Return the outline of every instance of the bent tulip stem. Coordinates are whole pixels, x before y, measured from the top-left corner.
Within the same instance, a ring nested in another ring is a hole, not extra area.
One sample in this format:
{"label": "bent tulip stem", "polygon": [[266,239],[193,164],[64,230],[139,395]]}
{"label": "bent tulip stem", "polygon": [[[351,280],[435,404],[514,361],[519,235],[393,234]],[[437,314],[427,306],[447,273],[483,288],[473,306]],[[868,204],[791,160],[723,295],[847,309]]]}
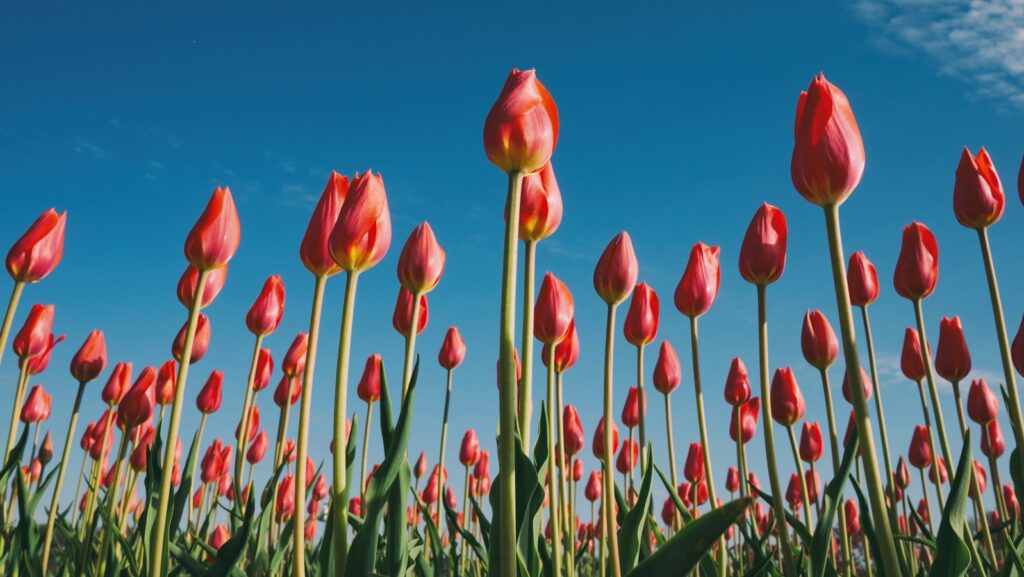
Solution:
{"label": "bent tulip stem", "polygon": [[[27,362],[23,362],[19,368],[19,372],[14,401],[12,405],[12,411],[6,448],[3,454],[3,461],[6,463],[15,444],[20,422],[20,416],[24,399],[25,390],[28,383]],[[4,492],[0,489],[0,496]]]}
{"label": "bent tulip stem", "polygon": [[[667,443],[671,479],[673,488],[678,486],[676,467],[674,445],[674,439],[672,423],[672,415],[670,395],[666,392],[664,395]],[[679,530],[681,520],[678,511],[674,511],[674,520],[672,528],[675,530]]]}
{"label": "bent tulip stem", "polygon": [[[711,462],[710,447],[708,442],[706,418],[704,408],[699,358],[698,317],[690,317],[691,354],[693,370],[694,386],[700,438],[702,448],[705,473],[707,482],[709,499],[712,511],[718,507],[713,472]],[[723,536],[719,541],[719,550],[721,554],[719,560],[719,572],[723,575],[727,574],[728,556],[726,552],[725,540]],[[643,419],[641,415],[641,438],[643,438]]]}
{"label": "bent tulip stem", "polygon": [[561,510],[562,502],[560,492],[556,487],[561,486],[560,477],[562,468],[556,444],[558,437],[555,412],[558,410],[555,396],[554,345],[549,347],[547,374],[547,402],[546,423],[541,424],[547,428],[548,450],[549,454],[548,465],[548,494],[549,518],[552,529],[552,549],[553,573],[557,576],[562,575],[562,555],[563,543],[561,529]]}
{"label": "bent tulip stem", "polygon": [[[56,484],[54,489],[45,533],[41,564],[41,575],[46,575],[54,531],[56,515],[58,509],[60,496],[70,455],[81,404],[86,383],[80,381],[66,436],[61,460],[58,470]],[[73,506],[77,509],[77,499]]]}
{"label": "bent tulip stem", "polygon": [[25,286],[25,283],[21,281],[16,281],[13,288],[4,317],[2,326],[0,324],[0,362],[2,362],[3,352],[6,351],[6,346],[10,331],[18,304]]}
{"label": "bent tulip stem", "polygon": [[518,387],[518,418],[520,433],[524,446],[529,447],[531,442],[532,408],[532,384],[534,313],[535,273],[536,241],[524,239],[524,278],[523,301],[523,323],[520,355],[521,367],[521,377]]}
{"label": "bent tulip stem", "polygon": [[371,426],[372,418],[372,413],[373,401],[367,403],[364,431],[364,436],[362,448],[360,478],[360,489],[359,493],[361,505],[365,503],[366,480],[367,460]]}
{"label": "bent tulip stem", "polygon": [[444,482],[445,478],[444,471],[445,454],[449,414],[450,402],[452,387],[452,369],[447,369],[445,404],[444,404],[439,456],[438,463],[438,493],[439,497],[436,503],[436,507],[438,519],[443,519],[441,512],[442,501],[444,494]]}

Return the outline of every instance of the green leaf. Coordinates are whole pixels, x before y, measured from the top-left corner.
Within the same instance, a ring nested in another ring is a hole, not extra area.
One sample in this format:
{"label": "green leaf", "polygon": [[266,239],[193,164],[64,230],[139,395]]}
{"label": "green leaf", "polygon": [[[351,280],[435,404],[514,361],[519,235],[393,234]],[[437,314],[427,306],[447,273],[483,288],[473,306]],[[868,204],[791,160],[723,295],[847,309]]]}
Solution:
{"label": "green leaf", "polygon": [[[971,564],[971,556],[969,547],[965,540],[966,521],[965,513],[970,481],[973,469],[970,445],[970,431],[964,433],[964,443],[956,473],[946,502],[936,540],[937,546],[936,556],[929,573],[930,577],[958,577],[965,575]],[[970,538],[969,533],[966,538]]]}
{"label": "green leaf", "polygon": [[[450,527],[454,527],[459,534],[473,550],[476,555],[482,562],[486,571],[487,565],[487,553],[485,549],[471,532],[464,529],[458,522],[458,517],[455,511],[453,511],[445,499],[441,499],[443,504],[448,522]],[[464,511],[464,519],[468,519],[468,514]]]}
{"label": "green leaf", "polygon": [[844,450],[840,466],[835,478],[828,483],[824,492],[824,502],[822,513],[810,544],[810,572],[809,577],[824,577],[827,568],[831,563],[829,554],[833,537],[833,529],[838,510],[842,505],[842,500],[843,487],[849,477],[855,462],[857,453],[859,449],[859,437],[855,427]]}
{"label": "green leaf", "polygon": [[[620,556],[619,563],[622,574],[628,574],[639,562],[640,551],[644,530],[645,523],[650,511],[651,493],[651,484],[653,473],[652,467],[649,465],[644,473],[636,505],[628,511],[618,532],[618,537],[620,548]],[[646,458],[644,462],[649,464],[653,462],[653,457],[650,445],[646,449]]]}
{"label": "green leaf", "polygon": [[228,577],[244,553],[252,532],[255,505],[254,492],[250,491],[246,505],[243,520],[237,532],[226,542],[222,546],[217,553],[215,563],[209,570],[205,572],[204,577]]}
{"label": "green leaf", "polygon": [[[407,459],[403,459],[396,482],[392,486],[388,494],[387,505],[389,513],[385,520],[385,536],[386,540],[385,555],[385,567],[388,575],[399,575],[403,573],[408,563],[408,535],[405,516],[406,506],[406,497],[411,489],[411,467]],[[438,498],[444,501],[443,495]]]}

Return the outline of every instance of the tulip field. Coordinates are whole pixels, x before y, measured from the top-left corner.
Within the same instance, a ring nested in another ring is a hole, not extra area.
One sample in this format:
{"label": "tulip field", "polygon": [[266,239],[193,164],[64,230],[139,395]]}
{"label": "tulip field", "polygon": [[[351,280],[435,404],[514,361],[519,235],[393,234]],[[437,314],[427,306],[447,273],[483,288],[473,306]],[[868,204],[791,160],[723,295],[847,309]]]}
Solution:
{"label": "tulip field", "polygon": [[[392,250],[392,217],[381,173],[330,174],[305,230],[287,231],[312,282],[288,290],[312,291],[311,310],[288,310],[308,324],[286,350],[271,351],[264,342],[281,324],[287,295],[281,276],[267,277],[244,319],[203,313],[223,289],[244,228],[229,187],[216,187],[184,241],[184,270],[175,289],[183,310],[171,357],[160,366],[141,366],[110,352],[100,328],[62,345],[60,304],[35,303],[34,290],[62,261],[66,228],[79,225],[69,214],[46,209],[12,245],[5,260],[13,284],[0,331],[0,367],[17,385],[0,391],[11,418],[0,470],[0,575],[119,577],[442,577],[727,577],[1024,576],[1024,532],[1017,494],[1024,490],[1024,419],[1017,379],[1024,371],[1024,323],[1014,337],[1004,312],[997,277],[996,261],[1020,258],[1019,247],[990,245],[988,232],[1005,214],[1005,190],[988,152],[965,149],[949,180],[954,217],[976,236],[984,276],[970,297],[990,302],[995,332],[966,339],[959,316],[933,318],[925,305],[940,280],[936,237],[920,222],[907,223],[891,284],[883,283],[868,254],[844,250],[840,208],[860,184],[867,158],[853,108],[844,93],[820,74],[796,98],[790,171],[794,190],[824,217],[822,230],[806,231],[829,255],[813,269],[834,292],[835,309],[809,310],[802,320],[801,359],[769,360],[769,289],[786,272],[787,216],[767,197],[756,207],[735,257],[696,239],[673,288],[643,283],[630,235],[624,230],[591,258],[594,291],[573,287],[537,264],[537,249],[560,228],[564,205],[552,162],[560,131],[557,103],[533,70],[512,70],[482,125],[483,151],[508,185],[484,200],[504,214],[504,245],[491,247],[502,264],[498,341],[466,342],[456,326],[448,329],[439,352],[416,348],[429,319],[428,298],[444,274],[447,255],[427,221],[413,227],[399,249],[393,328],[405,339],[402,358],[351,358],[354,320],[365,308],[357,294],[358,282]],[[737,266],[757,313],[757,358],[733,358],[725,383],[702,381],[698,326],[719,295],[722,266]],[[906,331],[899,364],[921,402],[887,417],[869,311],[883,290],[903,299],[916,324]],[[496,407],[472,412],[479,421],[469,430],[449,430],[449,412],[467,350],[496,360]],[[243,323],[253,337],[244,355],[249,368],[244,388],[229,386],[220,370],[199,376],[189,370],[209,350],[212,323]],[[562,386],[582,352],[573,302],[604,302],[604,334],[586,337],[587,355],[603,361],[603,380],[584,392]],[[688,323],[689,335],[676,335],[680,353],[659,333],[661,291]],[[971,378],[971,348],[995,350],[1002,362],[998,382]],[[674,438],[671,398],[680,395],[695,407],[697,436]],[[52,389],[76,390],[70,421],[50,420]],[[312,424],[314,374],[331,400],[332,422]],[[344,295],[338,327],[320,325],[328,289]],[[728,426],[730,452],[711,444],[705,409]],[[601,420],[584,423],[574,402],[584,393],[601,399]],[[79,345],[67,372],[49,363],[53,347]],[[613,379],[617,345],[637,377],[627,384]],[[411,440],[413,421],[441,421],[436,438]],[[421,396],[443,397],[443,416],[416,411]],[[207,419],[230,420],[235,436],[213,439]],[[427,366],[447,378],[445,389],[420,383]],[[957,415],[944,414],[938,391],[951,386]],[[819,380],[799,383],[790,365],[805,362]],[[318,346],[323,331],[341,331],[337,352]],[[890,430],[913,431],[910,447],[890,445]],[[91,415],[82,398],[101,398],[106,411]],[[329,459],[315,463],[310,446],[330,446]],[[226,394],[239,397],[241,411],[220,407]],[[810,415],[806,398],[822,399],[824,410]],[[198,410],[198,428],[184,426],[183,415]],[[495,436],[495,454],[481,448],[482,435]],[[378,463],[370,460],[370,443],[385,449]],[[253,474],[259,463],[271,464],[270,476]],[[1017,185],[1024,204],[1024,167]]]}

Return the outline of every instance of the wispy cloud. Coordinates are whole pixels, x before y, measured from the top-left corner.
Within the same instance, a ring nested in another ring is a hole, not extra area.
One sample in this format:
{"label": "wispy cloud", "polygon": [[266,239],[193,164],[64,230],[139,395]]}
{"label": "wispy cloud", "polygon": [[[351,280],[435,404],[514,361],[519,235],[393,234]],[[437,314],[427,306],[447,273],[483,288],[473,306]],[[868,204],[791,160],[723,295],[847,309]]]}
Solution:
{"label": "wispy cloud", "polygon": [[108,154],[106,150],[100,146],[90,141],[83,139],[79,139],[75,145],[75,149],[77,152],[89,154],[99,159],[105,158]]}
{"label": "wispy cloud", "polygon": [[934,62],[941,74],[961,79],[969,85],[969,93],[972,97],[1008,102],[1019,107],[1024,107],[1024,28],[1024,0],[972,0],[967,2],[951,0],[859,0],[855,6],[855,13],[882,34],[873,43],[883,49],[909,50],[923,53]]}

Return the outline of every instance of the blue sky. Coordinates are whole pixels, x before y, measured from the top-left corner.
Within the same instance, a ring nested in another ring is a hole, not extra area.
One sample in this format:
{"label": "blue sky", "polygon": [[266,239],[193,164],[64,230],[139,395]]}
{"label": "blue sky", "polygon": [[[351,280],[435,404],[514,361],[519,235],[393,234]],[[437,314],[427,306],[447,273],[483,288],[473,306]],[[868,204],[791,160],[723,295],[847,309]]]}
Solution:
{"label": "blue sky", "polygon": [[[796,96],[819,70],[848,93],[865,139],[868,165],[861,186],[842,210],[847,253],[864,249],[878,267],[884,292],[872,311],[894,453],[905,453],[913,425],[921,421],[915,388],[899,375],[898,358],[904,327],[913,323],[912,307],[890,288],[902,226],[917,218],[932,227],[940,243],[940,282],[925,308],[934,347],[940,315],[961,314],[979,377],[1001,375],[976,238],[957,224],[951,210],[953,175],[962,146],[987,146],[1010,191],[1005,218],[991,232],[1010,327],[1015,332],[1024,306],[1017,294],[1024,214],[1013,186],[1021,152],[1023,72],[1012,58],[1022,11],[979,2],[970,10],[896,0],[853,4],[802,3],[784,8],[745,4],[742,10],[655,2],[627,9],[513,2],[501,14],[481,3],[445,6],[410,3],[384,7],[304,5],[287,10],[237,3],[166,9],[145,5],[55,9],[18,4],[0,26],[0,64],[6,83],[0,94],[0,183],[4,200],[0,244],[11,244],[38,213],[52,205],[69,213],[65,260],[52,276],[27,290],[17,324],[34,301],[57,304],[56,330],[70,338],[55,351],[50,371],[38,378],[55,396],[53,427],[66,422],[75,386],[64,368],[89,329],[106,331],[111,359],[158,366],[186,315],[174,296],[185,236],[215,185],[229,185],[236,196],[243,238],[223,292],[209,310],[214,334],[209,356],[191,370],[183,430],[197,426],[193,397],[212,368],[225,371],[225,401],[206,438],[232,436],[253,341],[242,319],[268,274],[282,274],[288,291],[284,323],[267,342],[279,362],[295,333],[306,328],[313,281],[296,256],[305,224],[331,169],[350,174],[370,168],[383,172],[393,214],[395,241],[390,255],[361,281],[355,329],[353,384],[366,356],[379,351],[397,381],[403,342],[390,325],[398,285],[394,270],[401,244],[416,223],[428,219],[448,255],[447,270],[430,299],[430,324],[417,343],[424,359],[412,450],[436,450],[445,376],[434,360],[446,327],[457,324],[468,341],[468,359],[456,374],[449,447],[474,426],[490,449],[498,410],[494,375],[504,176],[485,159],[481,144],[482,122],[511,67],[534,67],[558,103],[562,129],[554,161],[566,208],[559,233],[539,246],[539,272],[553,271],[574,290],[583,354],[566,379],[566,400],[579,406],[589,440],[600,411],[603,306],[591,288],[592,267],[607,241],[622,229],[633,235],[642,275],[663,297],[661,337],[670,339],[681,353],[689,347],[685,321],[670,302],[693,242],[722,245],[723,287],[714,308],[702,321],[702,364],[717,483],[733,460],[721,390],[731,357],[739,355],[756,368],[755,292],[736,272],[737,253],[747,222],[762,200],[782,207],[790,223],[790,255],[785,275],[769,292],[772,367],[793,364],[808,401],[808,416],[825,421],[820,384],[799,353],[799,329],[806,308],[821,308],[836,322],[821,213],[794,193],[788,174]],[[314,405],[313,455],[326,457],[342,281],[329,282]],[[688,354],[683,356],[685,383],[673,397],[678,456],[697,437]],[[634,352],[620,338],[616,358],[616,414],[635,373]],[[661,398],[651,397],[648,422],[659,462],[665,463]],[[0,389],[12,391],[16,366],[9,353],[0,370]],[[265,393],[259,401],[267,428],[276,430],[276,408]],[[89,389],[86,417],[98,415],[100,382]],[[943,393],[949,427],[956,421],[948,390]],[[763,479],[759,434],[751,457]]]}

